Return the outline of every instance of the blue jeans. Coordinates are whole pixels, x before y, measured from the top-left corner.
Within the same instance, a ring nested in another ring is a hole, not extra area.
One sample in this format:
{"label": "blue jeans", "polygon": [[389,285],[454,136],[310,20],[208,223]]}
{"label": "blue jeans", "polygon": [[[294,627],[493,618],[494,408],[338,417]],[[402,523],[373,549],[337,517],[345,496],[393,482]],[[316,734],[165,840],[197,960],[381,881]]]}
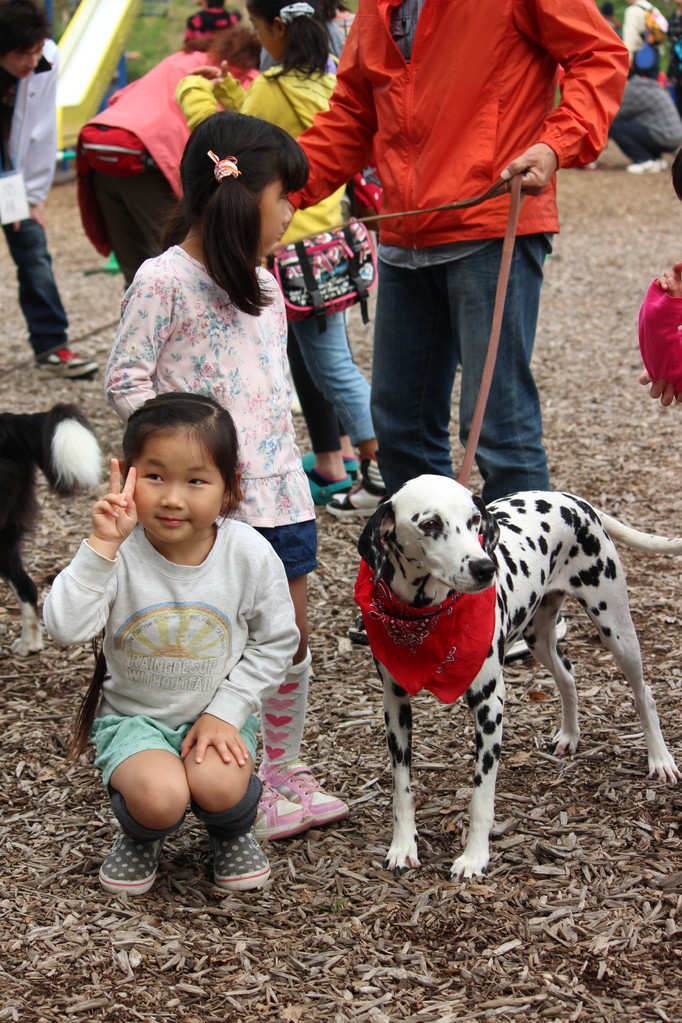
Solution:
{"label": "blue jeans", "polygon": [[29,330],[29,341],[37,357],[53,349],[66,347],[68,322],[52,271],[52,261],[48,251],[45,232],[41,225],[30,219],[21,221],[17,231],[12,224],[3,225],[10,253],[16,266],[19,286],[19,302]]}
{"label": "blue jeans", "polygon": [[663,146],[656,142],[650,130],[642,124],[624,119],[616,118],[609,129],[609,137],[614,140],[625,155],[634,163],[639,163],[660,158],[664,150]]}
{"label": "blue jeans", "polygon": [[347,337],[344,313],[335,313],[327,317],[327,331],[319,333],[316,318],[312,318],[289,323],[289,327],[294,334],[311,377],[322,393],[333,405],[344,433],[348,434],[354,445],[376,436],[370,412],[370,388],[369,384],[353,360]]}
{"label": "blue jeans", "polygon": [[[468,257],[415,270],[394,267],[380,260],[372,380],[372,413],[379,444],[378,461],[389,495],[411,478],[424,473],[454,476],[448,429],[456,371],[461,368],[459,436],[465,446],[476,403],[489,339],[503,240],[494,240]],[[496,365],[475,459],[484,481],[482,497],[487,502],[518,490],[549,489],[539,397],[530,367],[538,312],[543,263],[550,247],[544,234],[516,238]]]}

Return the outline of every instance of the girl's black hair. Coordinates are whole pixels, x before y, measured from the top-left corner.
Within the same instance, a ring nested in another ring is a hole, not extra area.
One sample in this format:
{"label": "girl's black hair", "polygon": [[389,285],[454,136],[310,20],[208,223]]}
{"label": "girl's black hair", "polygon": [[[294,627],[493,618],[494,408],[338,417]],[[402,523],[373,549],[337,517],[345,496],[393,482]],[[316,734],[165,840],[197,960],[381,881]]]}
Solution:
{"label": "girl's black hair", "polygon": [[127,468],[139,460],[150,437],[181,431],[186,432],[209,456],[221,474],[225,486],[227,510],[232,510],[238,506],[242,496],[239,480],[239,447],[237,431],[231,414],[209,395],[173,391],[157,395],[136,409],[128,419],[122,442],[123,458]]}
{"label": "girl's black hair", "polygon": [[671,170],[673,187],[678,198],[682,201],[682,149],[678,151],[673,162]]}
{"label": "girl's black hair", "polygon": [[[230,112],[219,112],[209,117],[194,130],[185,147],[180,168],[183,197],[165,234],[164,245],[180,243],[194,227],[200,232],[205,266],[211,279],[227,293],[232,303],[246,314],[257,316],[273,299],[262,287],[257,271],[260,260],[261,215],[259,205],[260,196],[266,186],[280,179],[285,192],[296,192],[305,185],[308,175],[308,162],[303,150],[289,134],[277,126],[257,118]],[[231,156],[236,157],[240,175],[218,181],[214,175],[214,163],[208,155],[210,149],[221,159]]]}
{"label": "girl's black hair", "polygon": [[[314,1],[309,4],[316,9],[314,15],[297,17],[287,24],[287,44],[278,75],[295,69],[310,73],[326,73],[329,56],[329,41],[325,24]],[[271,24],[280,16],[280,11],[292,0],[247,0],[247,10],[249,14],[258,17]]]}
{"label": "girl's black hair", "polygon": [[[239,449],[237,431],[232,417],[228,411],[207,395],[178,392],[167,392],[148,400],[131,415],[126,426],[122,446],[126,467],[133,465],[140,457],[149,438],[157,435],[185,431],[208,454],[220,472],[225,485],[226,497],[223,513],[235,510],[242,498],[238,461]],[[102,685],[107,673],[106,662],[102,648],[103,633],[93,641],[95,665],[91,682],[77,713],[72,740],[67,755],[69,761],[85,752],[100,698]]]}

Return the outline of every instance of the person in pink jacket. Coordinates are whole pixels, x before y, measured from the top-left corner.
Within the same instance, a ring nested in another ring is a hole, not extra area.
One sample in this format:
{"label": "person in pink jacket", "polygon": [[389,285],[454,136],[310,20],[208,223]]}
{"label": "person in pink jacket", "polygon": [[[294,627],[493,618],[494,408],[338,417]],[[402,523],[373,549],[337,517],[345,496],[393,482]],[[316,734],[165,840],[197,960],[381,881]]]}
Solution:
{"label": "person in pink jacket", "polygon": [[[651,283],[639,313],[639,345],[645,369],[640,376],[640,383],[651,388],[649,392],[653,399],[659,400],[665,408],[674,402],[682,404],[682,261],[677,261],[670,269]],[[672,182],[677,195],[682,201],[682,150],[677,155],[672,166]]]}
{"label": "person in pink jacket", "polygon": [[[80,133],[77,149],[78,199],[84,230],[97,251],[106,256],[113,250],[128,287],[141,263],[161,253],[160,233],[174,200],[181,197],[180,162],[189,133],[185,118],[175,99],[175,89],[179,81],[198,67],[210,63],[219,65],[226,60],[245,87],[253,80],[261,51],[256,36],[239,26],[219,33],[212,39],[208,53],[202,48],[170,55],[141,78],[130,83],[112,96],[107,107],[88,122]],[[239,44],[240,61],[247,66],[236,67],[230,58],[237,40],[235,33],[240,33]],[[244,32],[251,38],[251,49],[242,45]]]}

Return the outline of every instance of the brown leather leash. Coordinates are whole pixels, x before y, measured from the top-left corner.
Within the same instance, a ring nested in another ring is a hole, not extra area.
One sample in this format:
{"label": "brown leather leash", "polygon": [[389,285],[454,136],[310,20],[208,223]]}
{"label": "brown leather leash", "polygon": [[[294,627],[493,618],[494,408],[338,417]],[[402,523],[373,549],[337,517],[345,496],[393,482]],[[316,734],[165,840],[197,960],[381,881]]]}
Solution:
{"label": "brown leather leash", "polygon": [[516,175],[511,181],[511,199],[503,245],[501,261],[494,306],[492,326],[477,400],[463,459],[462,466],[457,481],[467,487],[479,439],[496,361],[509,277],[519,215],[522,201],[520,176]]}
{"label": "brown leather leash", "polygon": [[[520,175],[515,175],[510,180],[498,179],[487,191],[468,199],[460,200],[427,209],[376,215],[353,219],[369,226],[384,220],[465,208],[477,205],[487,200],[509,192],[510,202],[494,305],[491,331],[479,391],[461,468],[457,481],[467,487],[479,439],[495,366],[497,355],[517,227],[522,201]],[[346,227],[354,221],[349,221],[339,226]]]}

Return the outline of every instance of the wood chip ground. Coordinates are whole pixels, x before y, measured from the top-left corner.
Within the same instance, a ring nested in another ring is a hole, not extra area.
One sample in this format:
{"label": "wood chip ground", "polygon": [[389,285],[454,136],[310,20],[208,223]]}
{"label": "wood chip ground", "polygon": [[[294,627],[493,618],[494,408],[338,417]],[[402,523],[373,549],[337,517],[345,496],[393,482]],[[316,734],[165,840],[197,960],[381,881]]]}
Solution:
{"label": "wood chip ground", "polygon": [[[212,886],[206,838],[190,819],[166,845],[157,884],[141,899],[114,898],[98,888],[97,868],[112,841],[113,821],[90,756],[67,768],[63,752],[75,709],[92,670],[90,649],[47,646],[41,655],[20,660],[9,652],[20,623],[12,593],[0,585],[0,800],[0,1021],[47,1023],[77,1021],[208,1023],[271,1021],[289,1023],[451,1023],[462,1020],[614,1023],[682,1020],[682,796],[679,788],[647,780],[644,743],[628,688],[576,604],[567,606],[567,652],[577,669],[583,735],[577,756],[559,760],[548,751],[559,710],[555,687],[543,669],[524,659],[509,667],[507,717],[489,874],[466,883],[449,881],[449,864],[461,848],[471,776],[472,732],[465,706],[415,699],[415,773],[422,868],[396,878],[382,866],[391,831],[390,781],[384,744],[380,690],[367,652],[348,643],[359,522],[338,522],[322,510],[319,516],[320,567],[310,581],[310,607],[315,673],[306,732],[305,758],[353,807],[346,822],[268,846],[274,876],[264,892],[227,897]],[[630,176],[619,153],[608,148],[597,171],[563,171],[558,179],[562,232],[548,261],[534,365],[542,399],[553,487],[578,493],[632,525],[671,536],[682,533],[679,498],[682,409],[661,410],[638,384],[637,311],[650,279],[681,257],[681,211],[667,175]],[[669,745],[682,764],[681,566],[674,558],[649,558],[622,549],[647,672]],[[123,288],[82,236],[72,181],[54,188],[47,207],[52,255],[71,321],[72,347],[106,363]],[[57,400],[78,400],[93,420],[106,454],[118,454],[120,427],[102,395],[102,372],[91,382],[45,384],[35,374],[17,306],[13,267],[3,245],[0,249],[3,336],[0,393],[4,411],[40,411]],[[26,559],[43,595],[87,531],[93,493],[61,502],[40,482],[41,526],[27,546]],[[353,312],[350,331],[357,360],[370,372],[371,334]],[[296,420],[305,451],[305,426]]]}

